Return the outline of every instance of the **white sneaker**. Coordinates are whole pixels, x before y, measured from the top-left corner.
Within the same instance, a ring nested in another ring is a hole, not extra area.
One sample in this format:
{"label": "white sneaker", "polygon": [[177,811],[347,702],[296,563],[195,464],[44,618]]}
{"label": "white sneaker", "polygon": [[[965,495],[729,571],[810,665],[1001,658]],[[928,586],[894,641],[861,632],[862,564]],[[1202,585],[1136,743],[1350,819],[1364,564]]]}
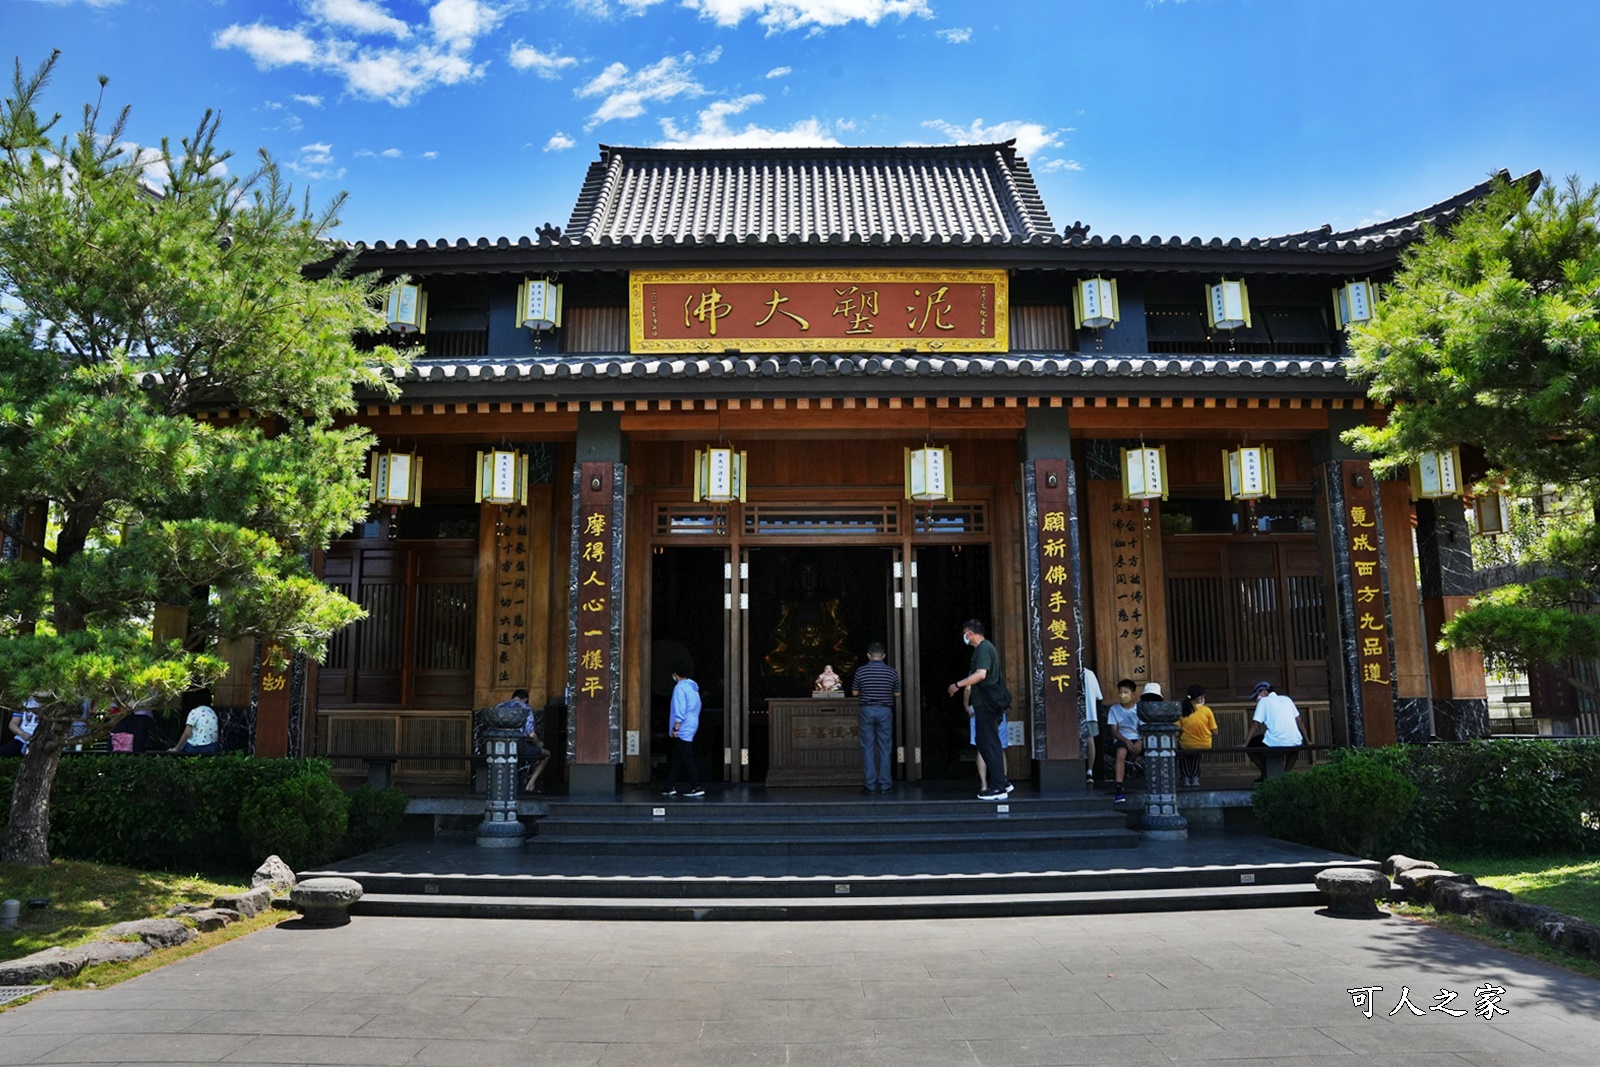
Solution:
{"label": "white sneaker", "polygon": [[687,791],[682,794],[683,796],[692,798],[705,796],[705,792],[703,788],[699,788]]}

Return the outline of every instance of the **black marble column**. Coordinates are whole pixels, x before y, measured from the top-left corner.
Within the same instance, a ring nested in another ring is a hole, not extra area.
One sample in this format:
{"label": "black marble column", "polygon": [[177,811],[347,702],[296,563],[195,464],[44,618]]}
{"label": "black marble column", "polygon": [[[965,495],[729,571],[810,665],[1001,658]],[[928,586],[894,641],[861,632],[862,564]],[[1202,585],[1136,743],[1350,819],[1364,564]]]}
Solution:
{"label": "black marble column", "polygon": [[[1418,501],[1416,535],[1420,583],[1428,641],[1430,674],[1442,681],[1451,671],[1433,669],[1453,654],[1437,652],[1438,626],[1445,614],[1444,603],[1470,597],[1478,592],[1463,501],[1458,497]],[[1462,696],[1436,681],[1432,707],[1434,732],[1443,740],[1466,740],[1490,735],[1487,699],[1476,695]]]}
{"label": "black marble column", "polygon": [[479,711],[484,727],[482,734],[488,769],[484,817],[476,831],[476,844],[482,848],[508,849],[521,847],[526,841],[527,827],[520,821],[517,802],[518,786],[518,747],[525,715],[513,705],[502,704]]}

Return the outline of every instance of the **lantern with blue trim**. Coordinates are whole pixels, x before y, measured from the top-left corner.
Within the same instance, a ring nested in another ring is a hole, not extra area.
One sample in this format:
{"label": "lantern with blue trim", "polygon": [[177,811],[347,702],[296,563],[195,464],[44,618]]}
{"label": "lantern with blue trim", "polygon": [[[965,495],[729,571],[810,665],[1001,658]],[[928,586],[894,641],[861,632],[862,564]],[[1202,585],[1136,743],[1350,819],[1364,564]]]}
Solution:
{"label": "lantern with blue trim", "polygon": [[427,310],[426,292],[418,285],[406,283],[395,283],[388,291],[385,308],[387,330],[400,334],[425,333]]}

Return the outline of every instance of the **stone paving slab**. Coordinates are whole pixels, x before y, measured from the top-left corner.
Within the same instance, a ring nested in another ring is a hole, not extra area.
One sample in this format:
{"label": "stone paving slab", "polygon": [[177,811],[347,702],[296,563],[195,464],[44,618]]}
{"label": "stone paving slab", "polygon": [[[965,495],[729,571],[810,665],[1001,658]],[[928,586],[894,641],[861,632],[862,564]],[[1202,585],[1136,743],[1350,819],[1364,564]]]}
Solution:
{"label": "stone paving slab", "polygon": [[[1594,1067],[1600,1063],[1600,983],[1400,919],[1341,921],[1304,908],[1254,911],[884,922],[650,924],[357,918],[349,927],[311,932],[284,926],[231,942],[109,989],[57,991],[0,1014],[0,1065],[141,1063],[344,1064],[377,1067],[631,1067],[806,1067],[1063,1067],[1084,1064],[1346,1067]],[[1498,1018],[1390,1015],[1404,985],[1424,1010],[1441,987],[1458,992],[1457,1007],[1473,1008],[1474,989],[1486,983],[1506,988]],[[1345,990],[1380,985],[1368,1020]]]}

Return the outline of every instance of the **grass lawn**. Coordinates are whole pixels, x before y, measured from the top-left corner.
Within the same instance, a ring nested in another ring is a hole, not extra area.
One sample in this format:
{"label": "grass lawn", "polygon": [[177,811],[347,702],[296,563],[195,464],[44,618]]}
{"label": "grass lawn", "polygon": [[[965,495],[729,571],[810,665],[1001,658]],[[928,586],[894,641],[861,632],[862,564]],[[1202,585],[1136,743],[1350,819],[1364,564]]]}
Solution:
{"label": "grass lawn", "polygon": [[[45,869],[0,863],[0,899],[16,899],[24,903],[16,930],[0,930],[0,960],[18,958],[52,946],[71,947],[98,938],[108,926],[123,921],[164,916],[171,905],[179,903],[208,904],[216,896],[249,890],[248,877],[236,881],[218,881],[200,876],[145,871],[103,864],[58,860]],[[160,951],[139,960],[87,969],[74,979],[54,983],[55,988],[103,987],[289,918],[291,913],[273,911],[242,921],[177,948]],[[26,901],[42,898],[49,901],[43,908],[29,908]]]}
{"label": "grass lawn", "polygon": [[[1600,859],[1591,855],[1492,857],[1462,854],[1430,856],[1440,867],[1473,875],[1481,884],[1510,891],[1518,901],[1547,906],[1574,917],[1600,923]],[[1600,978],[1600,962],[1576,956],[1546,944],[1533,933],[1508,931],[1475,917],[1440,913],[1426,905],[1391,905],[1391,911],[1591,977]]]}
{"label": "grass lawn", "polygon": [[1464,855],[1431,857],[1440,867],[1474,875],[1481,884],[1509,891],[1521,902],[1547,906],[1569,915],[1600,924],[1600,857],[1579,854],[1562,856],[1530,856],[1499,858]]}

